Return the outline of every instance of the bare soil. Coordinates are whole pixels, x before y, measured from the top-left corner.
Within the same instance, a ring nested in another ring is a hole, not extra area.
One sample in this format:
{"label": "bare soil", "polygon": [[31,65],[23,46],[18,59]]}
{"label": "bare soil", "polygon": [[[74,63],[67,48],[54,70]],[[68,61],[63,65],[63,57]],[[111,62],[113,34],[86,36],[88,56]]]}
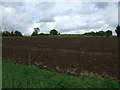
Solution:
{"label": "bare soil", "polygon": [[27,65],[35,65],[41,68],[58,71],[62,73],[66,73],[72,75],[80,76],[84,75],[102,75],[102,77],[108,76],[114,79],[120,79],[119,72],[120,74],[120,65],[119,67],[120,60],[119,56],[120,44],[120,38],[106,37],[74,37],[56,36],[47,36],[43,37],[3,37],[2,40],[2,57],[5,58],[11,59],[13,62],[14,63],[21,63]]}

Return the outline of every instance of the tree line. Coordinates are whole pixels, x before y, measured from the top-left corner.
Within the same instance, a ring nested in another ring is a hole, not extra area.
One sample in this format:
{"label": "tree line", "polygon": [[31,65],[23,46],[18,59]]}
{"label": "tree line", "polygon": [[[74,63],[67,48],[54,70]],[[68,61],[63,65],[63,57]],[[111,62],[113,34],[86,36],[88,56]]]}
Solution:
{"label": "tree line", "polygon": [[10,31],[4,31],[2,32],[2,36],[22,36],[22,33],[21,32],[16,30],[17,31],[12,32],[14,31],[8,32]]}
{"label": "tree line", "polygon": [[[40,31],[41,30],[37,27],[38,28],[34,28],[34,30],[32,34],[30,35],[32,36],[45,35],[49,35],[47,34],[42,33],[38,34]],[[57,30],[53,29],[50,31],[50,35],[60,35],[60,34]]]}
{"label": "tree line", "polygon": [[[46,35],[60,35],[60,34],[57,30],[53,29],[50,31],[50,34],[39,33],[40,31],[41,30],[37,27],[38,28],[34,28],[34,30],[32,34],[30,35],[33,36]],[[8,31],[4,31],[2,32],[2,36],[23,36],[21,32],[16,30],[17,31],[10,31],[12,32]]]}
{"label": "tree line", "polygon": [[93,32],[94,31],[82,34],[83,35],[84,35],[97,36],[106,36],[107,37],[112,36],[112,31],[108,30],[109,31],[104,32],[106,31]]}
{"label": "tree line", "polygon": [[[106,36],[107,37],[112,36],[112,31],[110,30],[106,31],[92,32],[94,31],[82,34],[83,35],[97,36]],[[39,33],[40,31],[41,30],[37,27],[38,28],[34,28],[34,30],[32,34],[31,35],[31,36],[35,36],[46,35],[60,35],[60,33],[55,29],[50,30],[50,34]],[[3,31],[2,34],[2,36],[23,36],[21,32],[16,30],[17,31],[10,31],[12,32],[7,31]],[[115,31],[117,35],[117,37],[120,37],[120,26],[118,25],[115,30]]]}

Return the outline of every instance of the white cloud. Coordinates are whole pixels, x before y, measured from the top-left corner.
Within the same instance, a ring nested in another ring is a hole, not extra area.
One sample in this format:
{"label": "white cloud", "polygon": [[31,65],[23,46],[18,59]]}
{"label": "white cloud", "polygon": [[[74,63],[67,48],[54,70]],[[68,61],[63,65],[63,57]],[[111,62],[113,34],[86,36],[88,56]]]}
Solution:
{"label": "white cloud", "polygon": [[[104,11],[102,6],[102,9],[99,9],[101,5],[100,4],[99,8],[96,7],[94,11],[94,8],[91,7],[91,11],[89,11],[89,7],[92,5],[94,7],[95,7],[94,3],[90,4],[92,3],[88,3],[86,4],[84,5],[86,6],[82,5],[84,6],[83,10],[84,11],[85,9],[84,8],[86,8],[87,11],[88,8],[88,13],[84,12],[80,14],[80,13],[73,16],[68,16],[64,17],[64,16],[57,17],[58,19],[56,21],[56,26],[54,26],[62,32],[69,33],[73,32],[76,33],[76,32],[81,34],[81,32],[96,31],[94,32],[101,30],[107,31],[108,30],[112,30],[114,35],[115,33],[115,31],[114,30],[117,25],[118,18],[118,14],[116,4],[118,3],[114,4],[115,3],[103,4],[108,6],[104,6]],[[77,16],[77,18],[74,17]],[[58,20],[59,18],[59,22]],[[89,13],[90,12],[92,13]]]}
{"label": "white cloud", "polygon": [[101,2],[103,3],[97,2],[73,2],[38,2],[33,3],[33,2],[18,3],[10,2],[12,3],[7,2],[9,3],[3,3],[0,7],[1,9],[2,7],[2,21],[3,27],[1,27],[5,30],[17,30],[21,31],[24,35],[30,35],[33,31],[35,27],[40,27],[41,33],[49,33],[50,30],[54,28],[58,30],[61,33],[71,33],[80,34],[91,31],[95,31],[104,30],[104,31],[110,29],[115,33],[114,29],[117,26],[118,20],[117,1],[116,3],[111,2]]}
{"label": "white cloud", "polygon": [[40,23],[35,23],[34,21],[34,24],[33,24],[27,28],[26,32],[24,32],[24,35],[29,35],[30,34],[31,35],[32,34],[35,27],[40,27]]}
{"label": "white cloud", "polygon": [[30,27],[33,23],[34,25],[32,17],[30,16],[31,15],[25,12],[21,12],[17,9],[12,7],[7,7],[3,6],[1,7],[2,9],[2,26],[1,26],[3,30],[7,30],[11,31],[14,30],[12,31],[18,30],[22,32],[23,33],[25,33],[29,26]]}
{"label": "white cloud", "polygon": [[[52,30],[54,25],[52,25],[52,22],[47,22],[45,23],[45,22],[40,23],[40,28],[42,33],[49,33],[49,31],[52,29]],[[54,24],[54,23],[53,24]]]}

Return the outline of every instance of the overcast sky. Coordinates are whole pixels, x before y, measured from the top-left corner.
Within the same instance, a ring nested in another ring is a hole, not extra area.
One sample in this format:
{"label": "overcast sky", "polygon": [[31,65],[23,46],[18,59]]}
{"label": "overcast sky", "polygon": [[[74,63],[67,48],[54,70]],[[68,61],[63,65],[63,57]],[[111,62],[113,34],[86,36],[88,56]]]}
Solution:
{"label": "overcast sky", "polygon": [[0,26],[2,29],[3,30],[10,30],[8,31],[16,30],[20,31],[24,34],[22,35],[31,35],[35,27],[39,27],[41,33],[50,33],[48,32],[52,29],[55,29],[59,31],[62,34],[82,34],[86,32],[90,32],[92,31],[96,32],[102,30],[104,31],[111,30],[113,31],[113,34],[115,34],[115,31],[114,31],[118,23],[118,3],[116,2],[3,2],[0,4],[0,8],[2,8],[2,12],[0,9],[0,12],[2,16],[2,26],[0,24]]}

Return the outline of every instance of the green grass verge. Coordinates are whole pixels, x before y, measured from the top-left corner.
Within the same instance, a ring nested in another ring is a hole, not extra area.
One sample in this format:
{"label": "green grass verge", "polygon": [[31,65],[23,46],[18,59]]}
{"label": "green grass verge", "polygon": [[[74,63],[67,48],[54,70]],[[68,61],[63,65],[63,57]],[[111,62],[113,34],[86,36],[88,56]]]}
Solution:
{"label": "green grass verge", "polygon": [[119,87],[120,89],[120,84],[117,83],[117,81],[113,81],[113,80],[107,78],[103,79],[99,79],[96,77],[86,77],[82,78],[78,77],[70,76],[62,74],[52,71],[51,71],[40,69],[34,66],[28,66],[17,64],[13,64],[9,61],[7,60],[3,60],[3,65],[2,63],[3,69],[2,82],[3,88],[117,88]]}

